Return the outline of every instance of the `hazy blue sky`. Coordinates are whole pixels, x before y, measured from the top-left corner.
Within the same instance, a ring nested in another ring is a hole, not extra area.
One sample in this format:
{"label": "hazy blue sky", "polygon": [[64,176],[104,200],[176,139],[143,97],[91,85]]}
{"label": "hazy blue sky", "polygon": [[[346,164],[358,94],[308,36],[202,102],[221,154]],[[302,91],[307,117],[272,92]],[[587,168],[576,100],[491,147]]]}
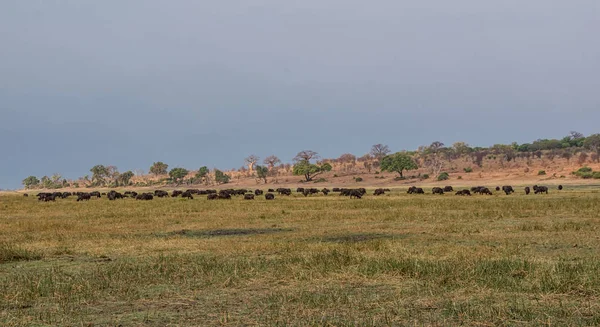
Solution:
{"label": "hazy blue sky", "polygon": [[117,165],[121,171],[139,168],[146,170],[154,160],[195,170],[202,165],[227,169],[242,166],[244,156],[254,153],[263,158],[274,153],[287,162],[300,150],[312,149],[329,158],[347,152],[364,155],[373,143],[388,143],[393,150],[410,149],[439,140],[447,144],[462,140],[474,145],[530,141],[540,137],[562,137],[572,129],[587,134],[600,132],[600,41],[600,0],[513,0],[491,1],[471,0],[375,1],[353,0],[239,0],[219,1],[183,0],[68,0],[1,0],[0,5],[0,188],[17,188],[25,176],[58,173],[70,178],[84,176],[94,164]]}

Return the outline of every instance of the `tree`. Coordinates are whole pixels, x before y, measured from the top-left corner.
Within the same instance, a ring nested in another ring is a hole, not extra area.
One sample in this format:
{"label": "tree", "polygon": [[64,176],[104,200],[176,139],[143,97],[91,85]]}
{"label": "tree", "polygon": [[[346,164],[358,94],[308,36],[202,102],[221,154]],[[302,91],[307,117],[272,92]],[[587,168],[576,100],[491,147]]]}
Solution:
{"label": "tree", "polygon": [[278,157],[274,155],[270,155],[264,159],[263,163],[268,166],[269,169],[273,169],[276,165],[281,163],[281,161]]}
{"label": "tree", "polygon": [[207,182],[207,177],[209,173],[209,169],[205,166],[203,166],[199,168],[195,176],[197,180],[204,181],[206,184]]}
{"label": "tree", "polygon": [[589,136],[584,140],[583,145],[585,148],[590,150],[596,153],[596,159],[597,163],[600,157],[600,134],[594,134]]}
{"label": "tree", "polygon": [[307,182],[313,180],[313,178],[325,172],[331,171],[332,167],[329,163],[325,163],[322,165],[312,164],[307,160],[301,160],[294,165],[293,170],[293,174],[299,176],[303,176]]}
{"label": "tree", "polygon": [[381,161],[381,167],[382,171],[395,172],[399,173],[400,177],[403,177],[403,170],[411,170],[418,169],[418,166],[410,156],[404,153],[399,153],[394,154],[383,157]]}
{"label": "tree", "polygon": [[585,140],[585,138],[583,134],[575,131],[571,131],[568,136],[563,139],[565,141],[569,144],[570,147],[583,147],[583,144]]}
{"label": "tree", "polygon": [[265,185],[267,182],[267,178],[269,171],[269,169],[265,166],[263,166],[257,165],[256,168],[257,177],[260,179],[264,180]]}
{"label": "tree", "polygon": [[477,152],[473,152],[471,156],[472,157],[472,161],[479,167],[481,168],[482,167],[484,158],[488,155],[487,151],[475,151]]}
{"label": "tree", "polygon": [[52,185],[53,183],[54,187],[60,187],[62,184],[62,178],[61,174],[57,173],[54,173],[51,177]]}
{"label": "tree", "polygon": [[348,153],[344,153],[346,154],[342,154],[337,160],[338,162],[343,163],[355,163],[356,159],[356,156],[352,154]]}
{"label": "tree", "polygon": [[448,149],[444,147],[443,142],[435,141],[429,146],[419,148],[419,155],[421,156],[422,162],[428,169],[430,169],[431,173],[436,176],[441,172],[444,167],[444,158],[448,156]]}
{"label": "tree", "polygon": [[129,185],[131,178],[135,177],[134,176],[134,174],[132,171],[128,171],[123,173],[119,176],[119,181],[120,181],[123,186]]}
{"label": "tree", "polygon": [[52,183],[51,179],[47,176],[43,176],[41,179],[41,184],[43,188],[52,188]]}
{"label": "tree", "polygon": [[107,166],[106,168],[107,174],[106,173],[107,178],[110,180],[111,184],[112,182],[117,183],[119,180],[120,174],[117,167],[115,166]]}
{"label": "tree", "polygon": [[579,165],[583,165],[588,159],[588,154],[584,152],[581,152],[577,159]]}
{"label": "tree", "polygon": [[515,159],[516,157],[516,153],[514,147],[511,145],[497,144],[492,147],[491,146],[492,153],[500,157],[500,162],[502,166],[504,165],[504,161],[510,162],[510,161]]}
{"label": "tree", "polygon": [[298,162],[305,161],[310,162],[310,160],[315,159],[319,159],[320,157],[317,152],[310,150],[303,150],[298,153],[293,159],[294,162]]}
{"label": "tree", "polygon": [[562,152],[561,157],[567,160],[567,163],[570,163],[570,159],[572,158],[573,154],[572,150],[566,149]]}
{"label": "tree", "polygon": [[452,146],[452,148],[454,152],[458,157],[469,154],[471,151],[472,153],[472,149],[467,143],[463,142],[455,142]]}
{"label": "tree", "polygon": [[436,152],[441,149],[444,148],[444,143],[443,143],[439,141],[433,141],[429,147],[429,150],[432,152]]}
{"label": "tree", "polygon": [[248,167],[249,172],[253,172],[253,168],[256,163],[260,158],[257,156],[253,154],[244,159],[244,161]]}
{"label": "tree", "polygon": [[157,176],[162,175],[166,175],[169,166],[168,165],[164,163],[159,161],[160,162],[154,162],[150,168],[149,171],[150,173],[155,175]]}
{"label": "tree", "polygon": [[225,174],[221,171],[217,169],[215,169],[215,180],[217,183],[218,184],[227,184],[229,181],[231,177],[229,175]]}
{"label": "tree", "polygon": [[40,181],[37,177],[33,176],[29,176],[22,181],[22,183],[26,189],[29,189],[34,188],[39,186],[40,182]]}
{"label": "tree", "polygon": [[388,146],[386,145],[380,144],[376,144],[372,146],[370,153],[370,155],[379,160],[380,160],[391,152]]}
{"label": "tree", "polygon": [[177,167],[179,168],[173,168],[169,173],[170,178],[178,185],[179,185],[183,182],[184,178],[188,175],[189,171],[187,169]]}
{"label": "tree", "polygon": [[92,174],[92,184],[96,185],[97,186],[104,186],[106,183],[106,179],[108,176],[109,172],[107,168],[103,165],[96,165],[89,170]]}

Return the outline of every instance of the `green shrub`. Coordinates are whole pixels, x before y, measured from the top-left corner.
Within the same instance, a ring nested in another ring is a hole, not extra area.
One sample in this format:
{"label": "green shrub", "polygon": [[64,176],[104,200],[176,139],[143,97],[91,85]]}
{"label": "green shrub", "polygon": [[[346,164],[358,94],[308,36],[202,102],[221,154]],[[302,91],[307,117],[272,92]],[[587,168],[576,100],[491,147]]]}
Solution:
{"label": "green shrub", "polygon": [[375,171],[376,176],[377,175],[381,173],[379,171]]}
{"label": "green shrub", "polygon": [[364,180],[360,177],[356,177],[353,179],[357,182],[361,182]]}
{"label": "green shrub", "polygon": [[463,169],[465,173],[469,173],[473,172],[473,171],[472,167],[468,167]]}
{"label": "green shrub", "polygon": [[317,180],[313,182],[316,183],[321,183],[326,182],[328,181],[324,178],[320,178]]}
{"label": "green shrub", "polygon": [[443,172],[438,176],[437,180],[440,181],[448,180],[449,178],[449,174],[447,172]]}
{"label": "green shrub", "polygon": [[396,177],[395,176],[394,181],[398,181],[405,180],[407,179],[404,177],[398,177],[400,176]]}
{"label": "green shrub", "polygon": [[462,176],[458,176],[457,179],[461,180],[462,178]]}
{"label": "green shrub", "polygon": [[581,178],[586,179],[595,178],[594,175],[599,172],[594,173],[591,167],[583,167],[577,170],[578,171],[573,172],[573,174]]}
{"label": "green shrub", "polygon": [[334,174],[333,177],[335,178],[340,177],[336,174]]}
{"label": "green shrub", "polygon": [[546,174],[545,170],[540,170],[539,172],[538,170],[538,175],[541,176],[542,175],[546,175]]}
{"label": "green shrub", "polygon": [[429,177],[429,174],[424,174],[420,177],[423,179],[429,179],[430,175]]}
{"label": "green shrub", "polygon": [[600,179],[600,172],[595,172],[592,174],[592,178],[595,179]]}

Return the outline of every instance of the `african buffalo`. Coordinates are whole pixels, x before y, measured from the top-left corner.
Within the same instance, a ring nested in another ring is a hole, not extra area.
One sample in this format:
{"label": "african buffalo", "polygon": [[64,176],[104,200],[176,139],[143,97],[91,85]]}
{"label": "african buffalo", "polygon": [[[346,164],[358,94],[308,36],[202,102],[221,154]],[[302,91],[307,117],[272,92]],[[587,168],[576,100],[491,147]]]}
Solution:
{"label": "african buffalo", "polygon": [[438,194],[442,195],[444,194],[444,190],[442,188],[438,187],[434,187],[432,190],[432,194]]}

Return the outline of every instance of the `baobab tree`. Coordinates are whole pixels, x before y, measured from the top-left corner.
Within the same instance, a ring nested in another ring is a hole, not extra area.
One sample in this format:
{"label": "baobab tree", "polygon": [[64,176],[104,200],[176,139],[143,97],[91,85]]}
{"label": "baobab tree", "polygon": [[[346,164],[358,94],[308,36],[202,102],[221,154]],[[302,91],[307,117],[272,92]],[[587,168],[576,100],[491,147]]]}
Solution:
{"label": "baobab tree", "polygon": [[373,157],[379,160],[380,160],[391,152],[388,146],[386,145],[380,144],[376,144],[372,146],[370,153]]}
{"label": "baobab tree", "polygon": [[263,163],[268,166],[269,169],[273,169],[277,164],[281,163],[281,161],[278,157],[274,155],[270,155],[264,159]]}
{"label": "baobab tree", "polygon": [[250,173],[253,172],[254,165],[257,163],[260,158],[257,156],[253,154],[244,159],[244,161],[248,167],[248,170]]}
{"label": "baobab tree", "polygon": [[294,162],[300,162],[304,161],[309,163],[311,159],[319,159],[320,157],[317,152],[310,150],[303,150],[298,153],[293,159]]}

